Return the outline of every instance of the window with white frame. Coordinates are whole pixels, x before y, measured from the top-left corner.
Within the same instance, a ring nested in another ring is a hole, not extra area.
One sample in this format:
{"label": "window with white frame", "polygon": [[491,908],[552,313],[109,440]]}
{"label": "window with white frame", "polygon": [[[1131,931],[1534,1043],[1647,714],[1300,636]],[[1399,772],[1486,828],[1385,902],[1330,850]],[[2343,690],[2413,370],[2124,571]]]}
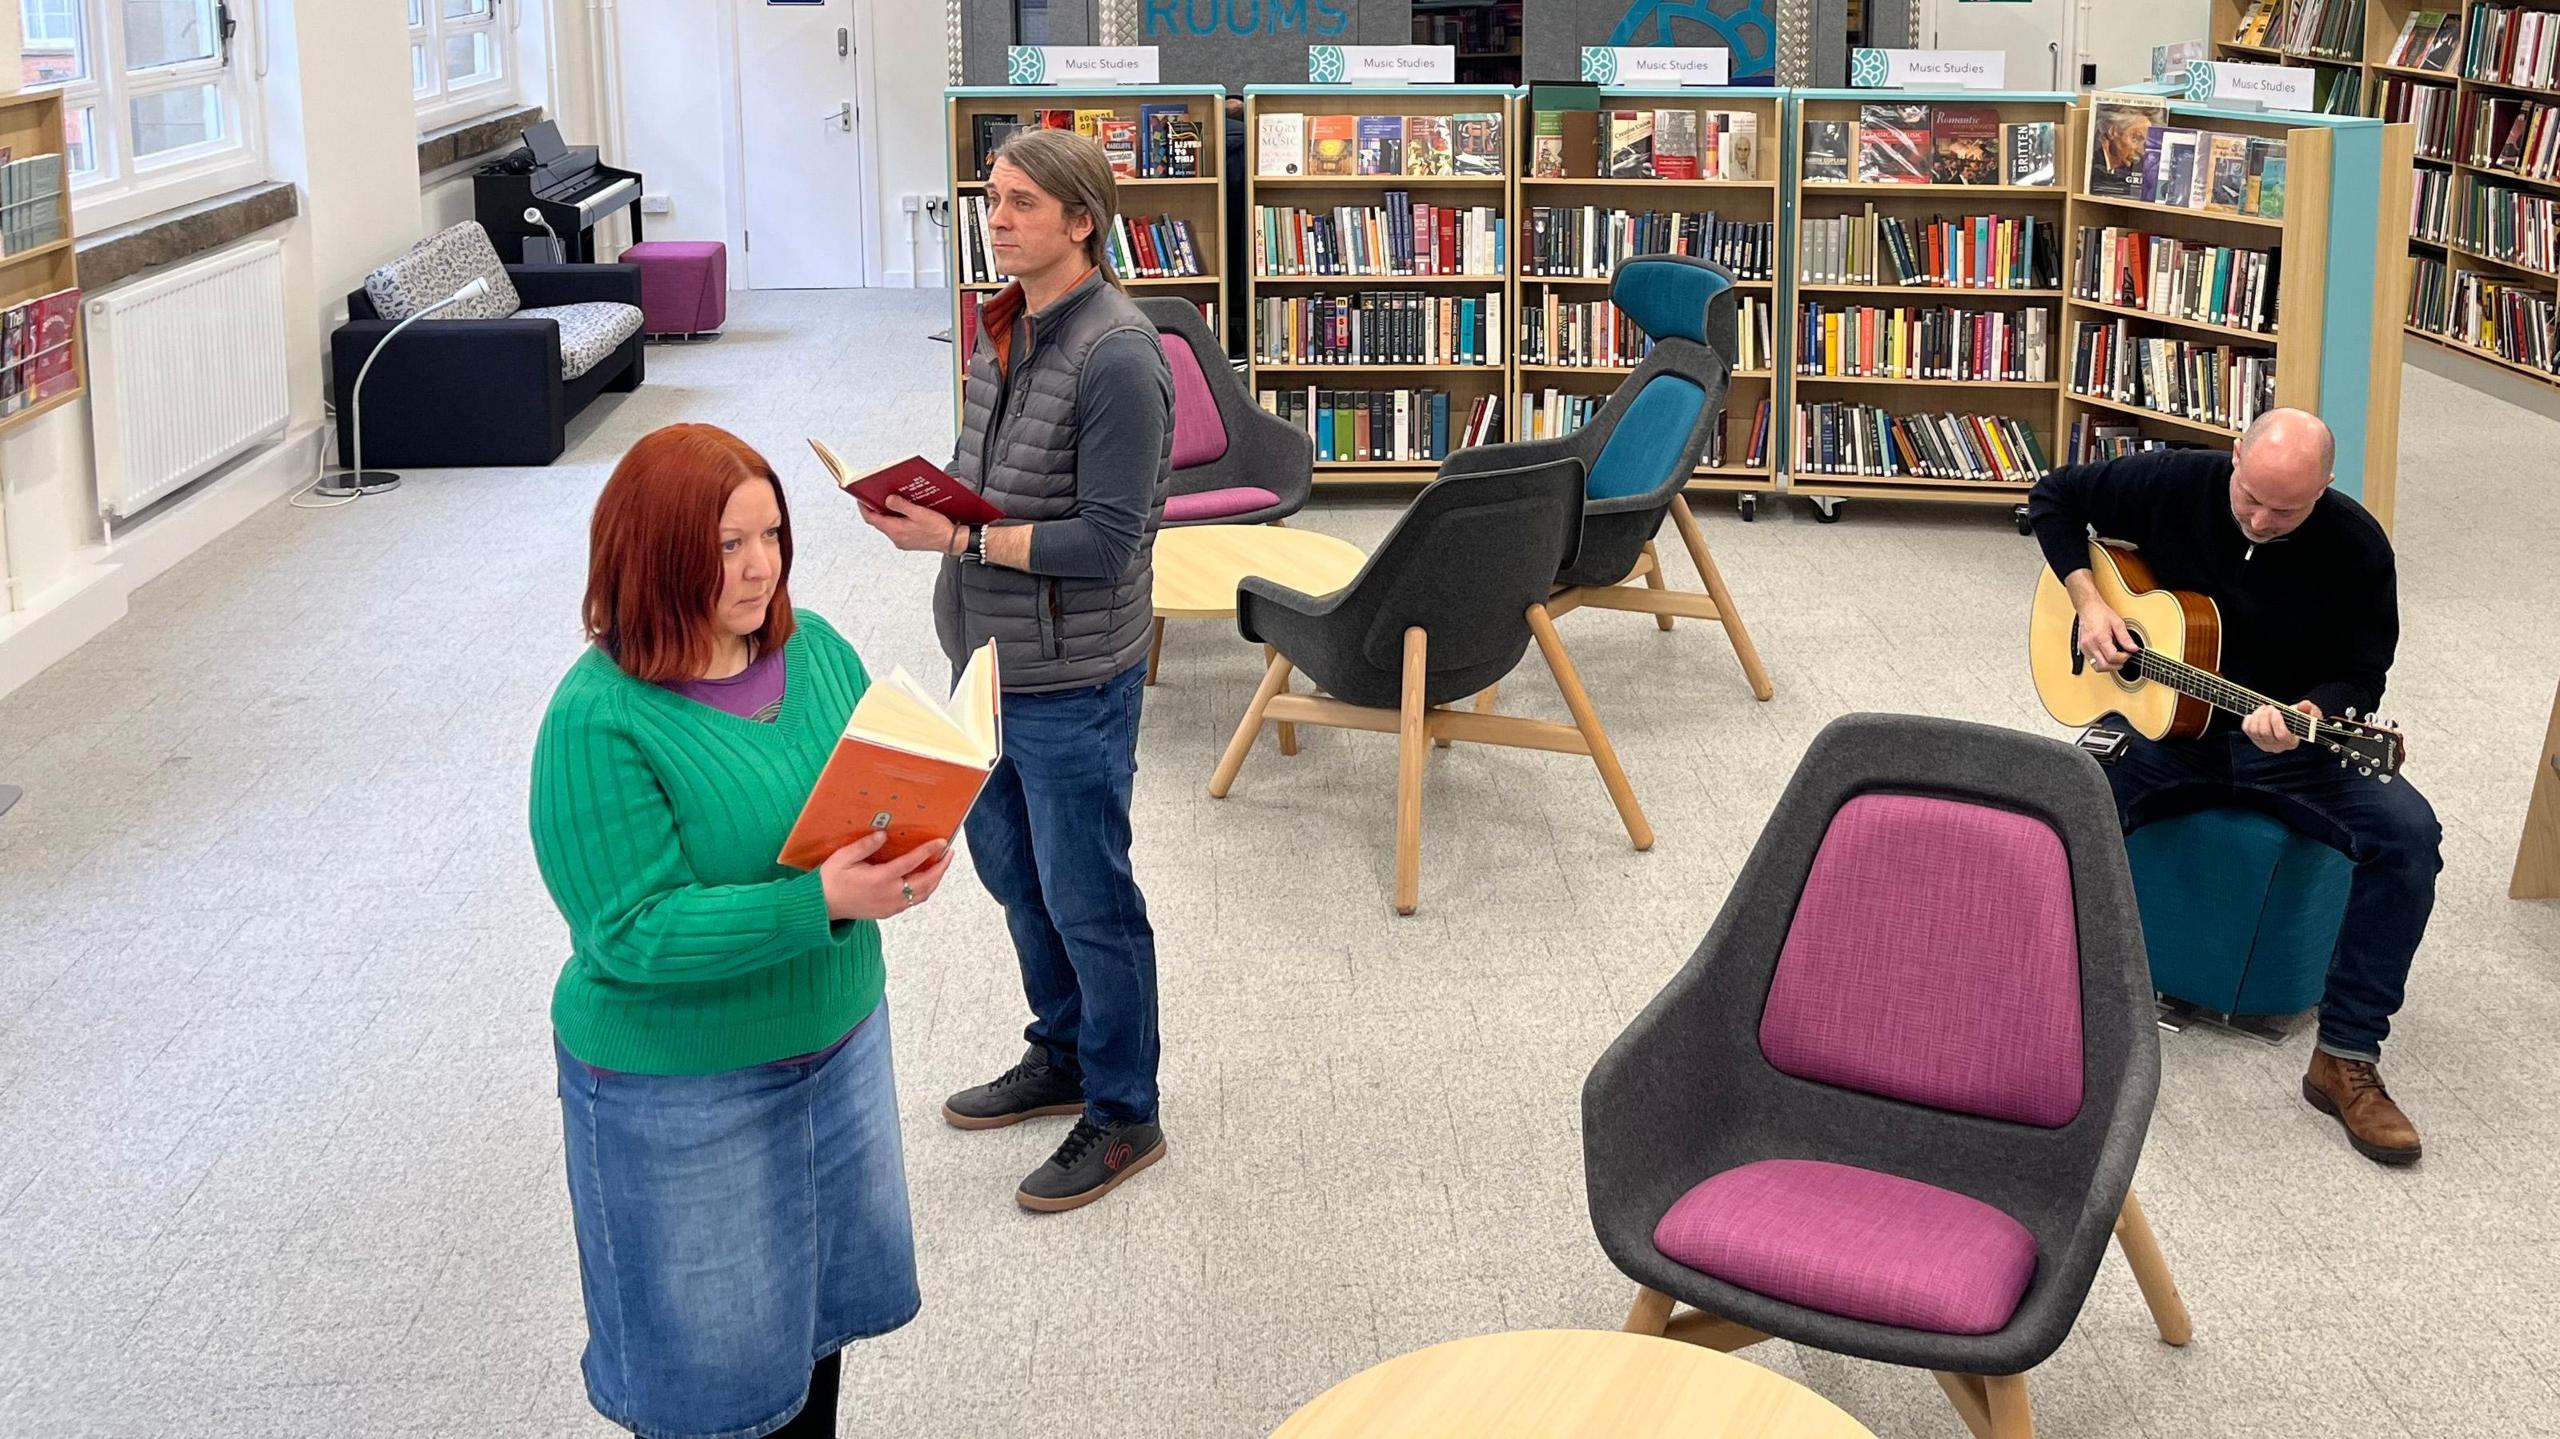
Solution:
{"label": "window with white frame", "polygon": [[80,226],[89,231],[197,201],[263,178],[253,83],[236,56],[243,40],[234,23],[240,16],[222,0],[20,0],[23,85],[30,89],[58,88],[65,95],[66,165]]}
{"label": "window with white frame", "polygon": [[406,0],[413,90],[423,131],[497,110],[514,103],[516,87],[511,52],[512,16],[507,13],[509,0]]}

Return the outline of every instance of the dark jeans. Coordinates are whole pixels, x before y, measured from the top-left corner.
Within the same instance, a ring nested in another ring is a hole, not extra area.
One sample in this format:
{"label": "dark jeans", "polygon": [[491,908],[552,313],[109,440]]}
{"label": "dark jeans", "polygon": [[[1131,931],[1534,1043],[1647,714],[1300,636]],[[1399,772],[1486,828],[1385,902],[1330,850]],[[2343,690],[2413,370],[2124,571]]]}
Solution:
{"label": "dark jeans", "polygon": [[2339,766],[2334,755],[2307,745],[2281,755],[2266,754],[2239,732],[2218,730],[2197,741],[2154,743],[2138,737],[2108,771],[2125,831],[2183,812],[2227,804],[2256,809],[2343,853],[2355,864],[2347,906],[2319,1014],[2320,1047],[2346,1057],[2374,1059],[2404,996],[2407,976],[2434,903],[2436,877],[2442,868],[2440,825],[2428,801],[2403,777],[2387,785]]}
{"label": "dark jeans", "polygon": [[1155,940],[1131,865],[1131,805],[1144,668],[1140,663],[1100,686],[1040,694],[1004,694],[1001,705],[1004,754],[965,823],[970,853],[984,887],[1005,909],[1034,1018],[1025,1036],[1066,1073],[1083,1078],[1087,1117],[1099,1125],[1156,1119],[1159,1040]]}

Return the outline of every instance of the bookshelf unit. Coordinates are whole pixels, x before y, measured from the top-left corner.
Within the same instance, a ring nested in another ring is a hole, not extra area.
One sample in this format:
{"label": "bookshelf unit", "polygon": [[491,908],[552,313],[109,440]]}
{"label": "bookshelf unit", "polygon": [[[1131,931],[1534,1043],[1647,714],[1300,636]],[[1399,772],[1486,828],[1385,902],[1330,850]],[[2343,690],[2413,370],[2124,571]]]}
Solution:
{"label": "bookshelf unit", "polygon": [[[1760,495],[1777,491],[1778,351],[1786,321],[1778,303],[1778,276],[1785,266],[1784,137],[1785,92],[1768,87],[1604,88],[1559,85],[1555,90],[1597,95],[1599,112],[1685,110],[1700,117],[1716,112],[1754,116],[1758,157],[1753,178],[1677,179],[1534,176],[1535,102],[1544,86],[1531,86],[1511,148],[1517,180],[1516,226],[1524,241],[1511,249],[1517,312],[1512,325],[1516,377],[1505,437],[1521,439],[1529,401],[1552,391],[1560,398],[1584,396],[1606,399],[1635,365],[1608,366],[1530,361],[1531,320],[1552,293],[1560,304],[1606,302],[1612,277],[1535,274],[1533,211],[1541,207],[1584,207],[1627,212],[1712,213],[1718,221],[1771,226],[1769,275],[1736,279],[1740,299],[1762,313],[1771,343],[1758,366],[1734,370],[1726,397],[1721,464],[1712,450],[1699,466],[1689,490],[1733,492],[1747,515]],[[1748,456],[1755,413],[1764,402],[1772,409],[1772,435],[1758,464]]]}
{"label": "bookshelf unit", "polygon": [[1224,92],[1216,87],[1132,86],[1080,90],[1025,85],[1021,87],[963,87],[946,90],[946,192],[951,198],[951,223],[944,237],[946,269],[952,288],[954,418],[956,424],[969,351],[975,302],[1004,288],[1005,280],[963,282],[963,200],[984,194],[975,154],[977,122],[981,116],[1011,115],[1026,118],[1048,109],[1110,110],[1118,119],[1137,120],[1142,105],[1180,104],[1200,129],[1202,141],[1196,178],[1120,177],[1116,185],[1123,215],[1175,218],[1188,223],[1202,274],[1169,278],[1123,277],[1131,296],[1170,295],[1214,307],[1214,328],[1222,334],[1230,318],[1224,196],[1225,141]]}
{"label": "bookshelf unit", "polygon": [[[1258,398],[1283,392],[1438,390],[1447,393],[1451,449],[1477,399],[1495,406],[1494,439],[1508,434],[1516,294],[1508,265],[1519,241],[1514,197],[1522,91],[1512,86],[1448,85],[1381,87],[1285,85],[1247,87],[1245,173],[1233,179],[1247,187],[1244,275],[1240,276],[1240,320],[1251,362],[1247,382]],[[1502,255],[1488,269],[1461,274],[1270,274],[1265,206],[1315,211],[1381,205],[1390,191],[1404,191],[1415,205],[1490,209],[1503,223]],[[1444,365],[1320,363],[1273,359],[1273,336],[1265,334],[1264,301],[1395,293],[1438,299],[1497,300],[1502,317],[1501,356],[1493,363]],[[1501,117],[1501,175],[1261,174],[1263,116],[1349,117],[1356,131],[1358,116],[1456,116],[1488,113]],[[1347,460],[1318,458],[1317,485],[1426,483],[1437,474],[1438,459]]]}
{"label": "bookshelf unit", "polygon": [[[1807,247],[1810,227],[1873,214],[1916,231],[1933,221],[2034,222],[2063,280],[2069,275],[2068,183],[2076,97],[2065,92],[1861,89],[1797,91],[1785,131],[1792,221],[1784,264],[1788,283],[1781,312],[1793,321],[1779,343],[1787,380],[1773,450],[1783,455],[1788,493],[1807,496],[1828,519],[1842,499],[1875,498],[2021,506],[2032,482],[1827,473],[1797,460],[1796,424],[1801,406],[1848,403],[1884,408],[1899,417],[1918,413],[1976,415],[2016,421],[2032,433],[2048,460],[2059,464],[2058,403],[2069,368],[2061,285],[1902,285],[1883,272],[1836,280]],[[2030,311],[2044,316],[2046,365],[2043,379],[1910,378],[1804,372],[1822,359],[1797,353],[1806,347],[1797,325],[1812,306],[1949,308],[1992,313],[2015,325]],[[1984,107],[1997,113],[2002,164],[2010,124],[2053,125],[2056,179],[2053,185],[1877,183],[1858,179],[1861,107],[1874,104]],[[1846,123],[1851,139],[1847,182],[1806,178],[1806,125]]]}
{"label": "bookshelf unit", "polygon": [[[2418,7],[2403,0],[2266,0],[2274,15],[2263,44],[2238,42],[2237,34],[2251,7],[2251,0],[2210,0],[2209,30],[2214,40],[2214,59],[2236,63],[2285,65],[2313,69],[2334,77],[2315,84],[2353,87],[2352,95],[2341,98],[2342,114],[2364,115],[2380,89],[2378,78],[2394,72],[2373,62],[2387,55],[2402,18]],[[2288,24],[2309,5],[2334,18],[2326,33],[2343,42],[2332,49],[2308,41],[2284,46]],[[2450,10],[2458,0],[2436,7]]]}
{"label": "bookshelf unit", "polygon": [[[56,200],[59,237],[0,257],[0,312],[64,291],[77,291],[78,284],[62,96],[57,91],[0,97],[0,148],[19,160],[48,155],[64,157],[67,165]],[[10,362],[23,368],[53,355],[53,346],[68,346],[69,387],[0,418],[0,433],[11,431],[79,398],[85,391],[85,352],[79,340],[80,314],[76,293],[69,305],[69,335],[59,339],[36,341],[46,347]]]}
{"label": "bookshelf unit", "polygon": [[[2336,483],[2390,527],[2396,475],[2401,343],[2396,330],[2405,308],[2407,269],[2401,261],[2411,169],[2411,127],[2361,117],[2236,110],[2173,101],[2167,105],[2167,126],[2284,142],[2287,176],[2283,218],[2217,212],[2089,194],[2087,131],[2093,111],[2082,106],[2064,159],[2070,192],[2060,419],[2055,463],[2066,463],[2069,433],[2079,421],[2130,426],[2144,439],[2228,448],[2239,429],[2082,392],[2069,382],[2080,324],[2123,322],[2128,337],[2224,345],[2273,360],[2274,405],[2306,409],[2327,419],[2337,439]],[[2081,229],[2109,226],[2203,244],[2277,255],[2274,329],[2263,331],[2111,303],[2079,293],[2073,281],[2082,255]]]}

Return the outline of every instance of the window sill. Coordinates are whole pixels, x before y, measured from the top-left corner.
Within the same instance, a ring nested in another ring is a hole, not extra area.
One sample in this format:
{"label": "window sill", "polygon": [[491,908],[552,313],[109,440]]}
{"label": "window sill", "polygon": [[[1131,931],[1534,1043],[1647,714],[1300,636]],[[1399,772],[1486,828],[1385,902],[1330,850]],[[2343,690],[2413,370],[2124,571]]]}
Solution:
{"label": "window sill", "polygon": [[287,182],[264,182],[80,237],[76,247],[80,282],[84,290],[99,290],[159,266],[173,264],[218,249],[258,231],[293,220],[299,213],[298,190]]}
{"label": "window sill", "polygon": [[540,106],[512,105],[493,113],[421,134],[417,147],[418,171],[423,176],[480,157],[517,140],[526,128],[545,117]]}

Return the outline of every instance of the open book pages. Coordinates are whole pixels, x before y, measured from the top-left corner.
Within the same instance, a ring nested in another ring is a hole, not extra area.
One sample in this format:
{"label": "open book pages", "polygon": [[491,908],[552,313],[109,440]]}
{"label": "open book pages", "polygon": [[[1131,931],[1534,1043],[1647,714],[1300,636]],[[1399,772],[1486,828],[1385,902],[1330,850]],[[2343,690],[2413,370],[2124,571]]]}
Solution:
{"label": "open book pages", "polygon": [[902,668],[895,668],[884,682],[874,682],[857,704],[847,724],[846,735],[920,756],[981,768],[991,768],[1001,753],[1000,716],[997,688],[998,678],[994,644],[990,642],[973,655],[947,700],[931,693]]}

